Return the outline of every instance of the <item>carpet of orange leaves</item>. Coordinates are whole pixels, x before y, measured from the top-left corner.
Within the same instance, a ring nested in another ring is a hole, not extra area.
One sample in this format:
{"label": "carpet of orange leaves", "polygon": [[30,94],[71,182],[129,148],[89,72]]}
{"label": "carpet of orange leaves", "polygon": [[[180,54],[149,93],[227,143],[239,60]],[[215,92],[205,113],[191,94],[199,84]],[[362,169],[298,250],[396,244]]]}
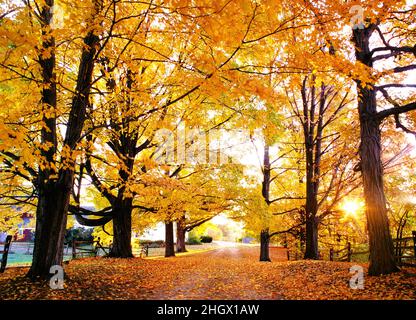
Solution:
{"label": "carpet of orange leaves", "polygon": [[10,268],[0,275],[0,299],[162,299],[416,299],[416,269],[407,268],[396,274],[378,277],[365,277],[365,288],[354,290],[349,287],[350,274],[349,269],[354,263],[318,261],[284,261],[284,253],[272,249],[272,263],[258,263],[258,248],[247,247],[217,249],[213,251],[171,258],[149,259],[126,259],[90,258],[73,261],[65,266],[65,290],[51,290],[47,283],[33,283],[24,278],[27,268]]}

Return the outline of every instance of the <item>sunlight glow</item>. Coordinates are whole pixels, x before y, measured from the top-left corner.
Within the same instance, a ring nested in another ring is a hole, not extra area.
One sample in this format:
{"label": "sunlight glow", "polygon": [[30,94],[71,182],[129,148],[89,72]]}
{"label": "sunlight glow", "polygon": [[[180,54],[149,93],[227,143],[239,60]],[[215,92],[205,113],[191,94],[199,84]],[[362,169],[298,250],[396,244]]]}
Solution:
{"label": "sunlight glow", "polygon": [[345,199],[341,204],[340,206],[341,210],[345,212],[347,216],[356,217],[357,217],[358,213],[362,210],[364,206],[363,202],[357,199]]}

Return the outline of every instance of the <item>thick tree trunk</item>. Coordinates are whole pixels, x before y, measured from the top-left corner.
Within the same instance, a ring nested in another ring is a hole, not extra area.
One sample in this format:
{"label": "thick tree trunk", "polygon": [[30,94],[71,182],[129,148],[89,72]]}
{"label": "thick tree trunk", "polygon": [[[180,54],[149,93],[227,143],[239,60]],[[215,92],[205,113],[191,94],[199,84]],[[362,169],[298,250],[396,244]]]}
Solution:
{"label": "thick tree trunk", "polygon": [[306,246],[304,258],[307,259],[312,259],[316,260],[319,259],[318,240],[318,223],[316,217],[313,216],[307,220],[306,223]]}
{"label": "thick tree trunk", "polygon": [[132,198],[128,198],[122,200],[119,205],[114,206],[113,217],[113,240],[112,247],[109,254],[110,257],[119,258],[129,258],[133,257],[132,251],[131,240],[131,232],[132,224],[131,220],[132,212]]}
{"label": "thick tree trunk", "polygon": [[35,239],[32,264],[27,276],[34,280],[38,278],[46,279],[50,277],[49,271],[51,266],[56,265],[62,265],[63,257],[63,250],[67,219],[67,212],[69,203],[70,191],[72,186],[73,174],[70,172],[64,175],[64,181],[61,183],[53,183],[51,182],[46,185],[39,187],[38,203],[36,217]]}
{"label": "thick tree trunk", "polygon": [[[306,243],[304,259],[312,259],[316,260],[319,259],[318,240],[318,228],[317,207],[317,183],[308,178],[307,185],[307,190],[305,210],[306,221],[305,236]],[[307,169],[312,170],[312,167]]]}
{"label": "thick tree trunk", "polygon": [[[134,162],[133,151],[124,162],[126,167],[119,170],[119,175],[123,184],[118,191],[117,197],[112,205],[113,209],[113,244],[109,256],[117,258],[133,258],[131,242],[132,225],[133,197],[126,197],[125,193],[127,184],[133,172]],[[136,146],[136,141],[132,141],[130,146]]]}
{"label": "thick tree trunk", "polygon": [[367,119],[362,119],[361,124],[361,146],[360,150],[362,175],[363,179],[364,195],[366,206],[367,227],[369,236],[370,256],[369,275],[376,275],[387,274],[398,270],[395,262],[393,244],[390,232],[386,206],[386,201],[384,193],[382,165],[381,158],[381,143],[379,126],[378,122]]}
{"label": "thick tree trunk", "polygon": [[168,257],[175,256],[174,237],[174,235],[173,222],[166,222],[165,225],[165,257]]}
{"label": "thick tree trunk", "polygon": [[177,222],[176,243],[176,252],[187,252],[185,242],[185,238],[186,232],[184,226],[184,222],[182,218],[181,220]]}
{"label": "thick tree trunk", "polygon": [[263,230],[262,230],[260,234],[260,261],[263,262],[271,262],[269,255],[269,245],[270,241],[269,230],[267,229]]}
{"label": "thick tree trunk", "polygon": [[[395,262],[393,245],[389,227],[383,181],[383,172],[381,156],[381,141],[380,124],[375,116],[377,112],[377,106],[376,93],[374,88],[362,85],[360,81],[357,81],[358,105],[360,120],[360,126],[361,144],[360,148],[361,170],[363,179],[364,195],[366,206],[367,227],[369,238],[370,254],[369,275],[376,275],[387,274],[398,270]],[[371,68],[372,64],[369,42],[371,35],[374,30],[373,25],[364,29],[355,29],[353,39],[356,46],[356,59]]]}

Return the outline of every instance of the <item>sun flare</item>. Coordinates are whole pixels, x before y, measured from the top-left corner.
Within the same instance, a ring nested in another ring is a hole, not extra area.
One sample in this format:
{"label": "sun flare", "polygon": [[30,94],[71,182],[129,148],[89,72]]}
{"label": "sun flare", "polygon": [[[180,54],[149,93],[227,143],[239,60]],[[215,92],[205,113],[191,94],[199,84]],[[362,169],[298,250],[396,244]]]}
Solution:
{"label": "sun flare", "polygon": [[340,207],[342,211],[343,211],[349,216],[357,217],[358,213],[362,210],[364,206],[363,202],[357,199],[345,199],[342,203]]}

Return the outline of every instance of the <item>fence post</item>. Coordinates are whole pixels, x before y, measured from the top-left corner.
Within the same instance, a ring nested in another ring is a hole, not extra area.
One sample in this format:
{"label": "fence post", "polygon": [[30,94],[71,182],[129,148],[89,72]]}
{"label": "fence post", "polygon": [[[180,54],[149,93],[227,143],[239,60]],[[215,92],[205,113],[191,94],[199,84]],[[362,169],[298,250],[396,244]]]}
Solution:
{"label": "fence post", "polygon": [[100,237],[98,237],[96,242],[95,243],[95,255],[96,257],[99,256],[99,251],[102,246],[101,245],[100,241]]}
{"label": "fence post", "polygon": [[412,231],[413,239],[414,251],[414,255],[416,259],[416,231]]}
{"label": "fence post", "polygon": [[72,258],[75,259],[76,259],[76,246],[75,239],[73,239],[72,242]]}
{"label": "fence post", "polygon": [[333,248],[330,248],[330,252],[329,255],[330,261],[333,261],[334,252]]}
{"label": "fence post", "polygon": [[351,244],[349,241],[347,245],[348,254],[347,261],[350,262],[351,262],[352,251],[351,248]]}
{"label": "fence post", "polygon": [[12,238],[11,234],[6,237],[6,243],[5,241],[4,248],[1,263],[0,269],[0,273],[3,273],[5,270],[7,264],[7,260],[10,246]]}

